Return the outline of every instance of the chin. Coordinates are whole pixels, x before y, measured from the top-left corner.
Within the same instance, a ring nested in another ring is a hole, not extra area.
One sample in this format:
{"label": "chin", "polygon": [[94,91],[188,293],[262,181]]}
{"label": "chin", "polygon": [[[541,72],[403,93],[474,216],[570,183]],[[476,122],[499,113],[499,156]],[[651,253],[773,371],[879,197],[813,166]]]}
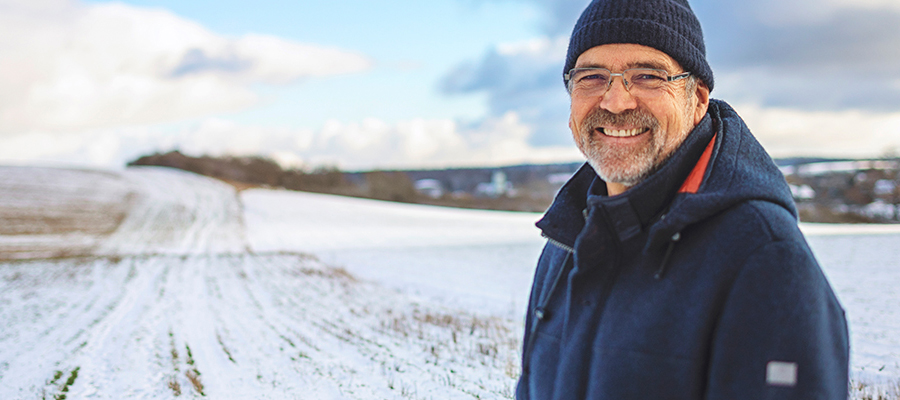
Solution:
{"label": "chin", "polygon": [[603,168],[599,168],[593,163],[589,161],[589,163],[595,170],[601,179],[606,182],[617,183],[629,187],[633,187],[645,179],[649,174],[649,172],[640,172],[616,170],[609,171]]}
{"label": "chin", "polygon": [[618,183],[629,187],[634,186],[648,177],[656,168],[655,160],[647,154],[630,154],[625,157],[617,157],[600,149],[594,148],[588,148],[594,151],[582,151],[586,158],[589,165],[591,165],[600,178],[607,182]]}

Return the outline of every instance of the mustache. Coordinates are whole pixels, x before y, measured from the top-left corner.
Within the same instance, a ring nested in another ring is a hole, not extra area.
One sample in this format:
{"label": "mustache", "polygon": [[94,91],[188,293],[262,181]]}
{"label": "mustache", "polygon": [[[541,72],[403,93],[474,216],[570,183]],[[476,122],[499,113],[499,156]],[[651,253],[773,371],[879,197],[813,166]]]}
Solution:
{"label": "mustache", "polygon": [[646,127],[654,130],[659,126],[659,122],[652,114],[645,110],[639,108],[630,110],[617,114],[601,108],[597,108],[584,119],[582,126],[584,130],[592,131],[604,125]]}

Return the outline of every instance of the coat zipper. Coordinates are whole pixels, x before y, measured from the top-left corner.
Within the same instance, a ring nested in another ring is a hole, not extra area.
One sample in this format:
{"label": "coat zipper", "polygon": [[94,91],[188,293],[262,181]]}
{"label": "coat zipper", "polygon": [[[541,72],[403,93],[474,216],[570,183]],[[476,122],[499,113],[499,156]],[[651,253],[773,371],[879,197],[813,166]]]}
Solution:
{"label": "coat zipper", "polygon": [[[568,269],[569,261],[574,251],[569,250],[560,268],[555,277],[547,294],[541,301],[538,306],[531,310],[534,317],[530,330],[529,339],[524,348],[523,365],[523,372],[530,375],[530,361],[537,329],[539,323],[546,318],[549,317],[546,313],[546,308],[560,280]],[[548,240],[566,250],[565,245],[548,238]]]}
{"label": "coat zipper", "polygon": [[550,243],[570,253],[574,253],[574,248],[547,236],[546,234],[542,232],[541,235],[544,238]]}

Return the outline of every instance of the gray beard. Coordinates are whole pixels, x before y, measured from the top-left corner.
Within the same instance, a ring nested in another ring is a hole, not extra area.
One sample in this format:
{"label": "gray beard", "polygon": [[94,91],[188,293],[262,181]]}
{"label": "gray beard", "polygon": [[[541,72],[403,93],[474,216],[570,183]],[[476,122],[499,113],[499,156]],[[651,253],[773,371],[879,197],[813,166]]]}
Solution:
{"label": "gray beard", "polygon": [[[602,109],[597,109],[589,115],[581,126],[580,139],[578,146],[587,159],[587,161],[604,181],[618,183],[628,186],[633,186],[640,182],[650,175],[661,162],[658,158],[664,144],[664,140],[659,133],[659,121],[649,113],[638,108],[622,114],[614,114]],[[595,140],[596,130],[600,125],[628,125],[649,128],[649,132],[643,133],[651,135],[650,142],[633,152],[622,153],[618,150],[603,146]]]}
{"label": "gray beard", "polygon": [[[667,153],[665,147],[667,140],[679,140],[678,147],[694,126],[686,107],[682,132],[670,132],[666,135],[661,134],[659,121],[647,111],[639,108],[619,114],[614,114],[606,110],[598,108],[586,117],[582,124],[577,145],[600,178],[607,182],[612,182],[631,187],[636,185],[658,170],[675,150]],[[603,146],[593,136],[601,133],[594,130],[603,125],[623,125],[650,128],[644,135],[651,135],[649,142],[634,151],[627,152]]]}

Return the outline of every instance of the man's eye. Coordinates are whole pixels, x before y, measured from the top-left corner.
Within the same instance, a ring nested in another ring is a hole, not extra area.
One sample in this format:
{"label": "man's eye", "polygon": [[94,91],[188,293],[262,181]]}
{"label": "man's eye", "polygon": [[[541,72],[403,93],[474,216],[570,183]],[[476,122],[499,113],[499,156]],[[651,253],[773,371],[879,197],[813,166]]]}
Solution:
{"label": "man's eye", "polygon": [[636,82],[648,82],[661,81],[666,80],[662,76],[648,73],[644,73],[642,74],[636,74],[632,79]]}
{"label": "man's eye", "polygon": [[593,83],[606,81],[606,76],[601,74],[588,74],[590,75],[586,75],[580,79],[580,82],[589,82]]}

